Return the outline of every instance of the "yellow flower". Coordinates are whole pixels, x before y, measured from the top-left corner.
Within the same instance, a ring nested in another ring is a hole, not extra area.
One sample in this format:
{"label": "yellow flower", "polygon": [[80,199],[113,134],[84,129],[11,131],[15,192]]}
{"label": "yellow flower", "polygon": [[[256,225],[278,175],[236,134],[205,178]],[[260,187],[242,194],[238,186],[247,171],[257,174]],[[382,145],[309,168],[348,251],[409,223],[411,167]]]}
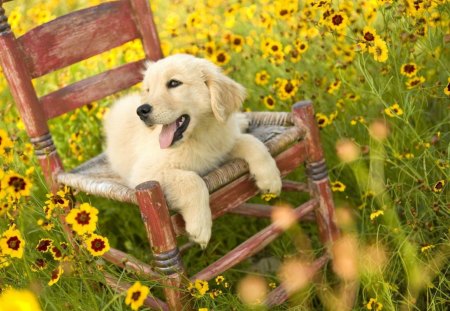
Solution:
{"label": "yellow flower", "polygon": [[49,231],[54,228],[55,225],[51,222],[52,221],[42,219],[38,219],[37,224],[42,227],[45,231]]}
{"label": "yellow flower", "polygon": [[331,182],[331,185],[332,191],[337,192],[335,191],[341,192],[345,191],[346,187],[346,185],[339,181],[333,181],[335,182]]}
{"label": "yellow flower", "polygon": [[298,79],[294,79],[290,80],[286,79],[281,79],[279,87],[278,85],[278,90],[277,94],[280,99],[282,100],[286,100],[291,98],[295,96],[299,88],[300,82]]}
{"label": "yellow flower", "polygon": [[400,106],[396,103],[394,103],[394,104],[384,110],[387,115],[391,117],[403,115],[403,111]]}
{"label": "yellow flower", "polygon": [[341,85],[341,81],[339,80],[335,80],[334,82],[330,84],[327,88],[327,93],[332,94],[334,94],[338,89],[339,91],[339,89]]}
{"label": "yellow flower", "polygon": [[0,311],[40,311],[41,309],[37,297],[30,291],[25,289],[21,289],[7,288],[2,293],[0,296]]}
{"label": "yellow flower", "polygon": [[192,296],[196,298],[200,298],[204,296],[209,289],[209,286],[207,281],[199,280],[195,280],[194,284],[190,282],[188,288],[188,290]]}
{"label": "yellow flower", "polygon": [[269,82],[270,76],[267,72],[266,70],[259,71],[261,72],[256,73],[255,79],[255,83],[259,85],[265,85]]}
{"label": "yellow flower", "polygon": [[437,181],[433,187],[433,189],[432,187],[433,192],[438,193],[442,192],[443,189],[445,185],[445,180],[442,179],[442,180]]}
{"label": "yellow flower", "polygon": [[149,288],[147,286],[143,285],[138,281],[138,282],[134,283],[127,291],[127,295],[125,299],[125,303],[130,306],[132,310],[138,310],[143,304],[145,300],[150,292]]}
{"label": "yellow flower", "polygon": [[56,208],[60,208],[64,209],[68,207],[70,202],[68,198],[70,194],[70,190],[66,185],[64,188],[60,190],[55,194],[48,194],[45,196],[49,199],[45,202],[50,209]]}
{"label": "yellow flower", "polygon": [[378,36],[375,29],[369,26],[365,26],[363,30],[363,40],[367,43],[374,43],[375,39],[379,37]]}
{"label": "yellow flower", "polygon": [[214,63],[220,66],[222,66],[226,64],[230,61],[230,56],[228,53],[223,50],[217,50],[213,55],[211,59]]}
{"label": "yellow flower", "polygon": [[9,137],[7,132],[2,129],[0,129],[0,156],[4,155],[4,154],[9,152],[13,147],[14,146],[13,143]]}
{"label": "yellow flower", "polygon": [[378,217],[382,215],[384,215],[384,211],[382,210],[377,210],[379,211],[372,212],[370,215],[370,220],[373,220]]}
{"label": "yellow flower", "polygon": [[64,271],[60,264],[60,266],[59,266],[51,272],[51,278],[49,282],[48,283],[49,286],[51,286],[58,282],[61,276]]}
{"label": "yellow flower", "polygon": [[378,62],[385,62],[388,58],[388,50],[386,42],[380,38],[376,38],[374,41],[374,45],[369,47],[369,53],[373,54],[374,60]]}
{"label": "yellow flower", "polygon": [[25,241],[22,237],[20,231],[16,229],[15,225],[11,225],[8,230],[4,232],[0,238],[0,249],[2,254],[17,258],[22,258],[24,250],[25,245]]}
{"label": "yellow flower", "polygon": [[445,88],[444,89],[444,93],[449,96],[450,96],[450,76],[448,79],[448,82]]}
{"label": "yellow flower", "polygon": [[405,76],[410,77],[411,77],[415,76],[418,70],[418,68],[416,64],[414,63],[405,63],[407,64],[403,64],[401,67],[400,73]]}
{"label": "yellow flower", "polygon": [[100,256],[109,251],[110,247],[109,242],[107,238],[96,234],[92,234],[87,240],[86,238],[86,247],[89,252],[94,256]]}
{"label": "yellow flower", "polygon": [[316,120],[319,128],[323,128],[331,123],[328,117],[325,115],[321,113],[316,113]]}
{"label": "yellow flower", "polygon": [[424,82],[425,82],[425,78],[422,76],[418,76],[410,79],[406,82],[407,89],[412,89],[420,85]]}
{"label": "yellow flower", "polygon": [[219,285],[226,279],[221,275],[220,275],[216,277],[215,280],[217,285]]}
{"label": "yellow flower", "polygon": [[328,24],[331,29],[339,31],[340,30],[344,29],[348,22],[348,18],[346,14],[343,12],[337,12],[328,17]]}
{"label": "yellow flower", "polygon": [[266,194],[262,194],[261,197],[261,198],[267,202],[277,197],[277,195],[272,193],[264,193]]}
{"label": "yellow flower", "polygon": [[1,185],[1,189],[14,198],[18,199],[23,196],[29,196],[32,185],[28,178],[14,172],[10,171],[2,178]]}
{"label": "yellow flower", "polygon": [[269,95],[262,98],[264,104],[267,109],[272,110],[275,108],[276,101],[275,100],[271,95]]}
{"label": "yellow flower", "polygon": [[44,253],[49,251],[51,246],[52,246],[53,242],[53,240],[52,239],[44,238],[42,239],[40,239],[36,247],[35,248],[37,251],[42,252]]}
{"label": "yellow flower", "polygon": [[72,209],[66,217],[66,222],[72,226],[72,228],[77,234],[82,235],[86,233],[91,233],[95,231],[98,218],[97,213],[98,215],[98,210],[87,203],[83,203],[77,208]]}
{"label": "yellow flower", "polygon": [[424,252],[429,250],[435,247],[435,245],[426,245],[422,247],[421,248],[421,252]]}
{"label": "yellow flower", "polygon": [[378,311],[382,310],[383,306],[381,303],[377,302],[377,299],[375,298],[370,298],[369,302],[367,303],[366,308],[369,310],[373,310]]}

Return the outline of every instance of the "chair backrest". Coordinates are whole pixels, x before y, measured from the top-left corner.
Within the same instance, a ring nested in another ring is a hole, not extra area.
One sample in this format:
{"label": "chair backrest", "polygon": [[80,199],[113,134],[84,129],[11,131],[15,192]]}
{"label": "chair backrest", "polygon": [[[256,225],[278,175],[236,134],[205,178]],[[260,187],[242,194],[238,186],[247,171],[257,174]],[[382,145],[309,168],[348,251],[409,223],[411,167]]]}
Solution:
{"label": "chair backrest", "polygon": [[[48,120],[89,103],[130,87],[140,81],[144,60],[132,62],[74,83],[39,98],[32,84],[32,80],[51,72],[68,66],[119,46],[135,39],[140,39],[147,59],[155,61],[163,57],[157,32],[148,0],[128,0],[112,1],[65,15],[35,28],[18,38],[13,35],[2,5],[5,0],[0,0],[0,62],[27,131],[34,145],[38,157],[48,157],[49,153],[56,153],[47,124]],[[58,156],[53,156],[59,164],[55,164],[56,169],[62,169]]]}

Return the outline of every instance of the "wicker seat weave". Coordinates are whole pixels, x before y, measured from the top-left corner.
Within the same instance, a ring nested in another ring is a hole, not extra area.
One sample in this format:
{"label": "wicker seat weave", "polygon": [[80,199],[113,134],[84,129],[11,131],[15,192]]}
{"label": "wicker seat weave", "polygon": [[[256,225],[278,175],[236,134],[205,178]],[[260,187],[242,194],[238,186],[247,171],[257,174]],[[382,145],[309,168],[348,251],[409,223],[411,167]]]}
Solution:
{"label": "wicker seat weave", "polygon": [[[128,187],[123,179],[113,172],[107,160],[106,154],[102,153],[86,162],[69,172],[60,172],[57,176],[58,183],[66,185],[86,193],[111,199],[123,202],[138,204],[135,193],[135,189]],[[290,113],[280,112],[254,112],[246,113],[250,121],[249,128],[249,133],[263,141],[272,155],[277,155],[302,137],[302,132],[298,127],[292,126],[292,118]],[[226,163],[203,177],[209,191],[211,193],[248,172],[248,165],[243,159],[235,159]]]}

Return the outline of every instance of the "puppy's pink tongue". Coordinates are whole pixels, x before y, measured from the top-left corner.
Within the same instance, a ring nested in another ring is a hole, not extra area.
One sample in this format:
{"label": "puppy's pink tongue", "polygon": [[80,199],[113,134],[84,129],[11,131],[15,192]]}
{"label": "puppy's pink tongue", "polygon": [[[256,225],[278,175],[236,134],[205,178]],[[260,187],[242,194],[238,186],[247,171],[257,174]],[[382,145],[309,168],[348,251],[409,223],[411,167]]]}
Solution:
{"label": "puppy's pink tongue", "polygon": [[160,148],[163,149],[170,147],[171,144],[173,140],[175,132],[177,128],[176,123],[176,121],[170,124],[164,125],[163,125],[159,138]]}

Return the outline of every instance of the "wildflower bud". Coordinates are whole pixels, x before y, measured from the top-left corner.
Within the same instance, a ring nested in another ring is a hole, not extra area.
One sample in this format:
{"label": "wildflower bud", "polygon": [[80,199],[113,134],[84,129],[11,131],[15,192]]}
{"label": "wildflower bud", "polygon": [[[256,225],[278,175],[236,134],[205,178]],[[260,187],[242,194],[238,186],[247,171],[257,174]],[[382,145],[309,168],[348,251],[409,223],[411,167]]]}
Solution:
{"label": "wildflower bud", "polygon": [[292,259],[285,262],[280,268],[279,273],[279,277],[283,284],[283,285],[289,295],[290,294],[294,293],[305,287],[310,281],[314,273],[313,269],[309,265],[308,263],[296,259]]}
{"label": "wildflower bud", "polygon": [[295,218],[293,209],[290,206],[286,205],[281,205],[279,206],[275,206],[272,211],[271,216],[272,223],[276,224],[279,227],[284,230],[286,230],[290,228],[295,222]]}
{"label": "wildflower bud", "polygon": [[345,163],[349,163],[355,161],[360,155],[360,150],[358,146],[351,140],[347,139],[339,140],[336,144],[336,151],[338,156],[341,161]]}
{"label": "wildflower bud", "polygon": [[248,275],[241,280],[238,284],[237,289],[238,296],[244,304],[248,305],[255,306],[263,304],[266,298],[268,291],[268,287],[266,281],[261,277],[253,275]]}
{"label": "wildflower bud", "polygon": [[357,264],[358,262],[357,258],[358,254],[357,247],[357,242],[355,237],[348,235],[341,238],[334,243],[332,251],[333,255],[333,271],[342,279],[346,281],[354,280],[357,278],[358,270]]}
{"label": "wildflower bud", "polygon": [[381,120],[375,120],[369,127],[369,133],[371,137],[380,142],[384,141],[387,137],[389,134],[389,129],[385,121]]}

